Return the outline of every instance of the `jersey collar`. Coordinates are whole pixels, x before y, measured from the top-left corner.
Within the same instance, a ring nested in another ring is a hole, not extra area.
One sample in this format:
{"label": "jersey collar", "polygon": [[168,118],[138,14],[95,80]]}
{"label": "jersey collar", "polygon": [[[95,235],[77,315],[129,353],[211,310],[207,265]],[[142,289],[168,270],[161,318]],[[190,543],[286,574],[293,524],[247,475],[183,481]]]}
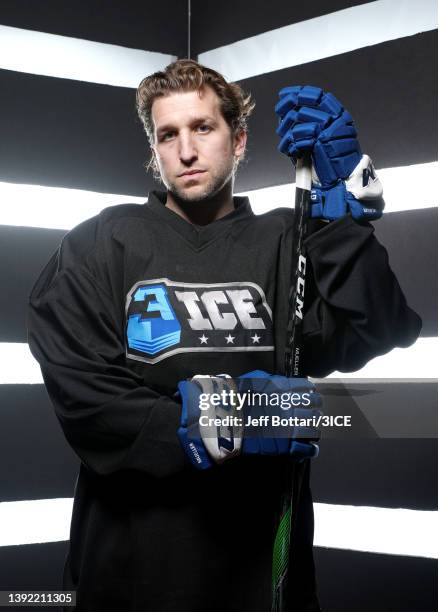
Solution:
{"label": "jersey collar", "polygon": [[197,250],[200,250],[225,233],[231,230],[231,226],[237,221],[247,218],[253,217],[254,215],[247,197],[234,196],[233,198],[235,209],[223,217],[204,226],[197,226],[185,220],[179,215],[165,206],[166,198],[166,192],[153,190],[149,194],[148,201],[145,205],[152,213],[158,216],[171,227]]}

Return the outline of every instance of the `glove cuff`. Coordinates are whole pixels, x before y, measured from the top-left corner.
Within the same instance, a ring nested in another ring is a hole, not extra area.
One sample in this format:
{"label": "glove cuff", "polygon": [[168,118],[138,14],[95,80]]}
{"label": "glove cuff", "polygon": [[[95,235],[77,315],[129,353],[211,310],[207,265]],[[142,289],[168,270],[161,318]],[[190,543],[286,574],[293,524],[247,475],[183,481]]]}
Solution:
{"label": "glove cuff", "polygon": [[356,199],[361,201],[366,200],[375,200],[383,197],[383,188],[374,168],[371,158],[367,155],[363,154],[360,161],[349,176],[345,181],[346,190],[352,194]]}
{"label": "glove cuff", "polygon": [[178,383],[178,391],[181,397],[182,402],[181,419],[181,424],[177,432],[178,437],[182,446],[190,461],[197,469],[208,469],[213,465],[203,442],[199,435],[199,428],[196,432],[198,435],[194,435],[193,423],[190,422],[189,415],[188,381],[182,381]]}
{"label": "glove cuff", "polygon": [[177,432],[180,442],[190,461],[197,469],[204,470],[210,468],[213,464],[201,439],[197,438],[192,438],[189,434],[187,427],[181,426]]}

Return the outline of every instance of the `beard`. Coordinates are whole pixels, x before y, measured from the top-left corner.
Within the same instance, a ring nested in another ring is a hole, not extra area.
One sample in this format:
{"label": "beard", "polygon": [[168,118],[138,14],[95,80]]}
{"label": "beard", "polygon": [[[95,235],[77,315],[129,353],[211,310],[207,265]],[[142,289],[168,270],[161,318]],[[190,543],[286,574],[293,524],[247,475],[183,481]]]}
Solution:
{"label": "beard", "polygon": [[229,163],[225,163],[221,166],[216,168],[215,173],[210,175],[209,179],[205,184],[185,187],[163,177],[162,180],[168,191],[181,206],[204,202],[213,200],[218,193],[231,181],[233,181],[235,168],[234,159]]}

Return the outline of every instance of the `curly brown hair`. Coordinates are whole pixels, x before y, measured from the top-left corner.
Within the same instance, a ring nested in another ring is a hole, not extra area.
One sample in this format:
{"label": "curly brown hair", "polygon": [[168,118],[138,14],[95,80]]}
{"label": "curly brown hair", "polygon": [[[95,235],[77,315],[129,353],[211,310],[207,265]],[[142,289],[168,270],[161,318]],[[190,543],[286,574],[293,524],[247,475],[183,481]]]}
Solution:
{"label": "curly brown hair", "polygon": [[[247,130],[247,119],[250,115],[255,105],[250,94],[245,93],[241,87],[234,83],[228,83],[221,74],[190,59],[182,59],[169,64],[164,71],[159,71],[152,74],[143,79],[137,89],[136,96],[136,106],[138,114],[148,138],[150,145],[154,145],[154,127],[152,117],[152,106],[155,98],[166,96],[173,92],[200,91],[206,86],[210,86],[219,97],[221,113],[234,134]],[[156,174],[158,170],[153,155],[147,167],[152,167]]]}

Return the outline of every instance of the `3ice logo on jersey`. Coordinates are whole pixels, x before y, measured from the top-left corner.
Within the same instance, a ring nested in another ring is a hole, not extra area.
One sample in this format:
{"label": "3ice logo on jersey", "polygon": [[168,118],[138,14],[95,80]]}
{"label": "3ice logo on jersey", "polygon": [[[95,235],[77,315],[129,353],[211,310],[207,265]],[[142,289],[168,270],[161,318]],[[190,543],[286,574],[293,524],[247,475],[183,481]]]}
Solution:
{"label": "3ice logo on jersey", "polygon": [[127,338],[129,347],[143,353],[153,356],[166,349],[179,343],[181,335],[181,326],[169,301],[165,285],[161,284],[138,286],[133,294],[128,307],[127,330]]}
{"label": "3ice logo on jersey", "polygon": [[135,284],[128,293],[126,303],[126,335],[127,357],[149,363],[156,363],[176,353],[206,351],[273,351],[272,314],[262,289],[256,283],[242,282],[215,284],[178,283],[168,279],[142,280]]}

